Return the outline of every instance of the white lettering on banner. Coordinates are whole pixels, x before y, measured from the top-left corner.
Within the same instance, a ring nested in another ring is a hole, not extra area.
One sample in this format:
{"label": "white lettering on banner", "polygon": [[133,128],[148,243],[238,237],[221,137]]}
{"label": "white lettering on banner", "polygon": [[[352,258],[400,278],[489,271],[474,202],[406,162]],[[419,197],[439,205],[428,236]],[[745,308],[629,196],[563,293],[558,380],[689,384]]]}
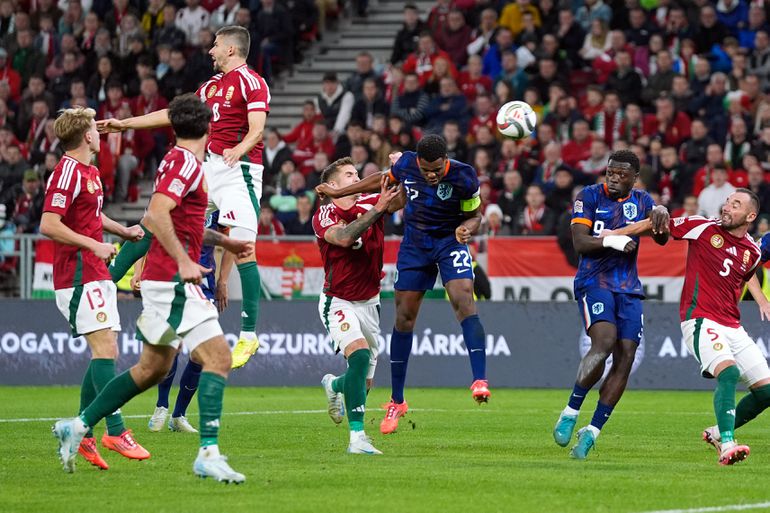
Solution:
{"label": "white lettering on banner", "polygon": [[121,350],[122,354],[139,354],[142,346],[142,343],[137,339],[135,334],[123,333],[121,335]]}
{"label": "white lettering on banner", "polygon": [[679,340],[680,342],[679,353],[677,353],[676,347],[671,337],[667,335],[658,353],[658,358],[675,358],[679,357],[684,358],[689,357],[689,352],[682,336]]}
{"label": "white lettering on banner", "polygon": [[[37,333],[27,332],[20,334],[12,332],[4,332],[0,338],[0,353],[9,354],[23,353],[28,354],[63,354],[67,353],[80,354],[84,352],[87,348],[87,343],[83,337],[79,337],[73,338],[66,333],[43,333],[38,340]],[[51,338],[56,342],[52,345]]]}

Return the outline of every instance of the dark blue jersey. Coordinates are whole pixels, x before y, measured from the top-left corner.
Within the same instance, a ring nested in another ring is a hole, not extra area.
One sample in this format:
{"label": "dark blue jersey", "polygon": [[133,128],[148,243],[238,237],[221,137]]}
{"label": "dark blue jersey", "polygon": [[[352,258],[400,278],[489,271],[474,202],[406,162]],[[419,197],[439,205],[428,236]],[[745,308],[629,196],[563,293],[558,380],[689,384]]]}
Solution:
{"label": "dark blue jersey", "polygon": [[417,156],[415,152],[405,152],[391,169],[392,178],[404,185],[407,198],[404,214],[404,223],[405,229],[403,242],[425,248],[433,248],[436,242],[454,234],[457,227],[466,219],[464,213],[475,210],[480,203],[479,196],[479,182],[474,168],[461,162],[447,159],[443,179],[435,186],[431,186],[423,177],[417,163]]}
{"label": "dark blue jersey", "polygon": [[[216,271],[215,248],[213,245],[202,245],[199,264],[211,270],[211,272],[206,275],[201,283],[201,287],[206,296],[212,299],[216,286],[215,275]],[[215,211],[208,215],[205,221],[205,228],[211,229],[216,231],[218,228],[218,219],[219,211]]]}
{"label": "dark blue jersey", "polygon": [[761,263],[764,263],[770,260],[770,232],[764,235],[760,240],[761,258]]}
{"label": "dark blue jersey", "polygon": [[[574,202],[572,224],[583,224],[590,227],[594,236],[599,236],[603,229],[618,229],[632,223],[646,219],[655,204],[647,192],[633,189],[627,197],[615,200],[611,199],[604,184],[598,184],[587,187],[580,192]],[[586,255],[581,255],[578,270],[574,282],[576,297],[583,291],[592,288],[606,289],[618,293],[624,293],[643,296],[642,287],[638,277],[637,262],[638,248],[633,252],[625,253],[609,248]],[[638,244],[640,237],[632,237]]]}

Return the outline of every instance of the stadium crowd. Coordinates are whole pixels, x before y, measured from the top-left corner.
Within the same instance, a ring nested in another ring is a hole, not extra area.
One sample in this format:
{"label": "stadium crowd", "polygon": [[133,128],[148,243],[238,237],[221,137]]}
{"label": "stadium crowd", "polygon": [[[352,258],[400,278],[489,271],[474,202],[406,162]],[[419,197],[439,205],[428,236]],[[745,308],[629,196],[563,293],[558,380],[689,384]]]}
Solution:
{"label": "stadium crowd", "polygon": [[[767,232],[770,207],[770,34],[765,1],[690,1],[516,0],[508,2],[438,0],[427,14],[410,3],[403,6],[403,26],[396,36],[389,62],[378,62],[365,50],[356,57],[356,71],[348,78],[326,73],[317,94],[303,105],[295,126],[283,134],[267,126],[260,235],[313,234],[310,220],[317,201],[313,189],[329,162],[349,154],[363,177],[387,167],[389,152],[412,150],[423,133],[442,133],[448,141],[451,157],[473,164],[480,176],[487,235],[559,235],[568,247],[571,200],[580,187],[601,181],[610,151],[629,147],[644,164],[638,184],[674,213],[714,215],[734,187],[747,186],[759,193],[763,207],[756,233]],[[227,23],[249,27],[253,41],[248,63],[270,80],[301,57],[303,49],[321,37],[328,19],[344,9],[334,0],[187,0],[183,2],[120,0],[0,0],[0,217],[6,218],[5,231],[35,232],[44,181],[61,153],[51,127],[57,109],[81,104],[96,108],[99,118],[138,115],[162,108],[177,94],[193,90],[213,72],[207,52],[216,30]],[[169,131],[161,130],[106,135],[98,163],[109,202],[136,201],[138,180],[151,179],[154,167],[172,141]],[[535,135],[520,142],[502,138],[494,126],[497,107],[510,100],[524,100],[535,108],[539,119]],[[400,212],[388,218],[387,234],[399,234],[403,226]],[[366,1],[352,6],[358,15],[366,15]]]}

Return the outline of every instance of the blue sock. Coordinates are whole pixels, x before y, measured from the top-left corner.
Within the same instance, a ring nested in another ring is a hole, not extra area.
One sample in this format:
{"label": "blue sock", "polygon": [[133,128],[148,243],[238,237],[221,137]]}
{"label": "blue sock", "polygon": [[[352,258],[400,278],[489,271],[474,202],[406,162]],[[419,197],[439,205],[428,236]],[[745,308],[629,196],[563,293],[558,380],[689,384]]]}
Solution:
{"label": "blue sock", "polygon": [[399,332],[394,327],[391,340],[391,361],[392,399],[397,403],[404,403],[404,388],[409,356],[412,348],[413,332]]}
{"label": "blue sock", "polygon": [[486,379],[486,360],[485,345],[486,341],[484,329],[477,314],[465,318],[461,323],[465,344],[468,349],[472,372],[474,381]]}
{"label": "blue sock", "polygon": [[580,410],[581,407],[586,396],[590,389],[583,388],[576,383],[573,388],[572,394],[571,394],[569,399],[568,406],[569,407],[575,410]]}
{"label": "blue sock", "polygon": [[172,415],[175,418],[185,416],[187,409],[197,389],[202,369],[202,365],[189,360],[180,379],[179,390]]}
{"label": "blue sock", "polygon": [[168,374],[161,383],[158,384],[158,399],[156,405],[158,407],[162,407],[169,408],[169,394],[177,368],[178,360],[178,353],[174,359],[172,366]]}
{"label": "blue sock", "polygon": [[610,406],[606,405],[599,401],[595,411],[590,425],[595,427],[600,430],[601,430],[609,418],[614,408]]}

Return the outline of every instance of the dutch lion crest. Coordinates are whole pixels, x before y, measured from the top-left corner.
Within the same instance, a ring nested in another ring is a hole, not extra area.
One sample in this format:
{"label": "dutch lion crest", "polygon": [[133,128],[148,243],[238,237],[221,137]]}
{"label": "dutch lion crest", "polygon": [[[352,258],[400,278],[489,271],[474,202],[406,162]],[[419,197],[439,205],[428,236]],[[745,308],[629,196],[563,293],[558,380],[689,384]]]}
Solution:
{"label": "dutch lion crest", "polygon": [[446,200],[450,198],[452,194],[453,190],[453,185],[445,183],[440,183],[437,190],[437,196],[442,200]]}
{"label": "dutch lion crest", "polygon": [[637,216],[637,206],[632,203],[627,203],[623,205],[623,212],[625,217],[629,220],[634,220]]}

